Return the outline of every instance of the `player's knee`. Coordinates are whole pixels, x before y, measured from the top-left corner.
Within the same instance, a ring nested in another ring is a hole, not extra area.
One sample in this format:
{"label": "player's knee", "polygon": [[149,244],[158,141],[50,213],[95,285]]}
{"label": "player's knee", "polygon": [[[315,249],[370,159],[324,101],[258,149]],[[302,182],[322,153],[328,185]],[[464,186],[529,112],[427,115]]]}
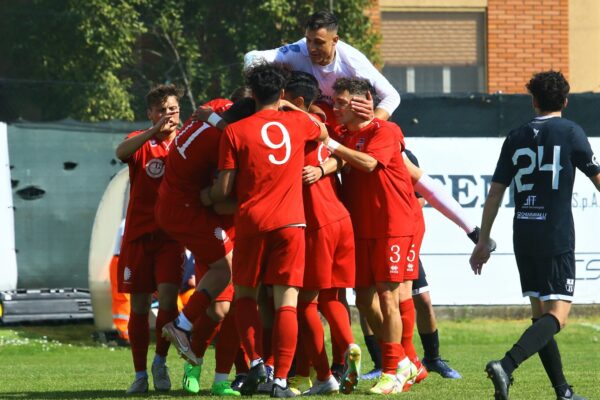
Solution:
{"label": "player's knee", "polygon": [[225,318],[229,311],[230,307],[230,302],[215,302],[207,311],[208,316],[215,321],[221,321]]}

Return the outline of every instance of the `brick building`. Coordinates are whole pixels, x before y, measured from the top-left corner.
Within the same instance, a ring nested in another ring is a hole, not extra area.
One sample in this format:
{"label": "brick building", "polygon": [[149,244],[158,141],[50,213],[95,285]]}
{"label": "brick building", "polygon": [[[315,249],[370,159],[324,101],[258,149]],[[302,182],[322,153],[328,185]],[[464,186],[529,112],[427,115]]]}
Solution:
{"label": "brick building", "polygon": [[381,54],[384,64],[383,72],[401,92],[416,93],[436,93],[484,92],[525,93],[524,84],[534,72],[551,69],[562,71],[571,82],[572,92],[600,91],[600,1],[594,0],[380,0],[372,13],[373,22],[382,34]]}

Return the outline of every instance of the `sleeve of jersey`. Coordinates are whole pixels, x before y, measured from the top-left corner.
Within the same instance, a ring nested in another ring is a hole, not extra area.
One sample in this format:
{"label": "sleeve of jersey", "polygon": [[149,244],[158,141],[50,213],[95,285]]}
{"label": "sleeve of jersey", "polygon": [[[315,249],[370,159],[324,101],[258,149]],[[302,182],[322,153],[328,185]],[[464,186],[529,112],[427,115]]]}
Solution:
{"label": "sleeve of jersey", "polygon": [[583,130],[579,126],[574,130],[573,143],[573,160],[576,167],[583,172],[586,176],[591,177],[600,173],[600,164],[592,149],[588,139]]}
{"label": "sleeve of jersey", "polygon": [[234,142],[233,132],[227,127],[221,136],[219,146],[219,153],[218,170],[226,170],[237,169],[237,154]]}
{"label": "sleeve of jersey", "polygon": [[511,158],[511,154],[510,133],[505,140],[502,147],[501,151],[494,174],[491,181],[506,185],[504,186],[509,186],[515,174],[514,166]]}
{"label": "sleeve of jersey", "polygon": [[383,109],[391,116],[396,109],[400,104],[401,100],[398,92],[391,84],[371,63],[365,56],[361,54],[361,58],[357,57],[356,64],[356,76],[370,81],[381,100],[377,107]]}
{"label": "sleeve of jersey", "polygon": [[399,148],[398,137],[396,133],[389,129],[384,127],[381,127],[375,131],[374,135],[370,139],[364,152],[376,159],[383,167],[387,167],[395,153]]}
{"label": "sleeve of jersey", "polygon": [[302,58],[302,55],[297,44],[293,44],[280,47],[281,48],[266,50],[254,50],[245,54],[244,59],[244,69],[251,68],[256,65],[264,62],[271,63],[275,62],[287,64],[297,69]]}
{"label": "sleeve of jersey", "polygon": [[321,129],[319,123],[318,124],[319,118],[308,115],[308,120],[306,123],[306,140],[308,141],[312,140],[316,140],[320,137]]}

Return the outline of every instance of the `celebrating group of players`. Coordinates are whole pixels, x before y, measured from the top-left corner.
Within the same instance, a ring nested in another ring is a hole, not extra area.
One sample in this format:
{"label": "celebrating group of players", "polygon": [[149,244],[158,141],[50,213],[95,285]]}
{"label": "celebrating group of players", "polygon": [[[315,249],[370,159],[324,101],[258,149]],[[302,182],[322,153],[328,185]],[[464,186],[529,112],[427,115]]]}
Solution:
{"label": "celebrating group of players", "polygon": [[[374,334],[381,349],[381,376],[369,392],[383,395],[399,393],[428,376],[412,344],[415,315],[411,283],[419,277],[419,249],[426,228],[416,192],[463,229],[477,243],[478,229],[466,219],[458,203],[408,159],[401,128],[387,120],[399,103],[399,95],[363,55],[337,38],[337,21],[331,12],[319,12],[309,18],[305,40],[274,50],[247,54],[246,87],[231,96],[234,101],[215,99],[200,107],[180,129],[178,88],[161,84],[147,95],[148,116],[154,125],[148,130],[132,132],[117,148],[117,156],[129,165],[131,190],[119,267],[119,290],[131,293],[131,312],[128,329],[136,376],[128,394],[148,391],[147,358],[149,343],[148,311],[152,292],[158,290],[157,343],[152,369],[155,390],[170,390],[171,384],[165,362],[170,341],[185,360],[183,387],[194,394],[200,390],[200,373],[206,348],[216,338],[216,370],[211,392],[220,395],[250,395],[267,386],[272,398],[354,391],[360,376],[361,351],[351,332],[349,314],[341,294],[345,288],[356,288],[356,304]],[[195,255],[197,288],[180,314],[175,305],[185,247]],[[341,368],[330,368],[319,312],[327,319],[331,330],[334,364]],[[227,379],[234,362],[243,380],[233,387]],[[310,367],[314,368],[317,377],[307,385]],[[295,378],[287,380],[295,357]]]}

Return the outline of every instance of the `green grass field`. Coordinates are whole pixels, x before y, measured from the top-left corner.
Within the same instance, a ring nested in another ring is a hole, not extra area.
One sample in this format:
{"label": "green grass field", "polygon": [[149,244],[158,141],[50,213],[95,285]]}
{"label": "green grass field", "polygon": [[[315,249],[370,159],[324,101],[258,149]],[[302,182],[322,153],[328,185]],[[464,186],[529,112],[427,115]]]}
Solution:
{"label": "green grass field", "polygon": [[[112,348],[100,345],[92,340],[93,326],[86,324],[65,325],[0,327],[0,399],[117,399],[125,397],[125,390],[134,378],[129,348]],[[483,368],[487,361],[501,357],[530,321],[479,320],[440,321],[441,354],[451,365],[462,373],[464,379],[455,381],[443,379],[433,373],[423,382],[400,396],[405,399],[466,400],[492,399],[492,383],[486,378]],[[573,319],[565,330],[558,335],[566,376],[577,392],[591,399],[600,399],[600,317],[581,319]],[[538,357],[534,356],[514,372],[515,383],[511,390],[511,399],[556,399]],[[202,376],[204,389],[199,396],[190,395],[179,389],[182,363],[173,350],[168,357],[175,390],[167,394],[157,394],[151,390],[147,397],[170,399],[197,397],[207,397],[214,366],[214,355],[212,347],[207,353]],[[359,389],[351,398],[366,397],[370,382],[361,382]],[[363,348],[363,371],[369,370],[371,365],[367,352]],[[422,349],[417,335],[416,348]],[[347,396],[337,395],[329,398],[341,398]],[[355,330],[356,338],[363,337]]]}

